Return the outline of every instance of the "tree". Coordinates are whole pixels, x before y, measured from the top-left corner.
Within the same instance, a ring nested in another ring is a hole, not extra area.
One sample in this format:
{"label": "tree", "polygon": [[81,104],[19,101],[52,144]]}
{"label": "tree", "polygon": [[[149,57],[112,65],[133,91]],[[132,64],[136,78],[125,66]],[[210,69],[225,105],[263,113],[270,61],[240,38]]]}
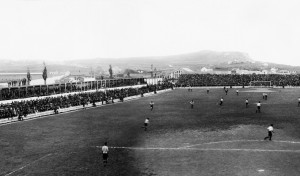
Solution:
{"label": "tree", "polygon": [[42,76],[44,80],[45,85],[46,85],[47,75],[47,69],[44,61],[44,68]]}
{"label": "tree", "polygon": [[27,79],[28,85],[30,85],[31,77],[31,76],[29,68],[27,68]]}
{"label": "tree", "polygon": [[112,67],[113,66],[109,65],[109,73],[111,80],[113,77],[113,72]]}

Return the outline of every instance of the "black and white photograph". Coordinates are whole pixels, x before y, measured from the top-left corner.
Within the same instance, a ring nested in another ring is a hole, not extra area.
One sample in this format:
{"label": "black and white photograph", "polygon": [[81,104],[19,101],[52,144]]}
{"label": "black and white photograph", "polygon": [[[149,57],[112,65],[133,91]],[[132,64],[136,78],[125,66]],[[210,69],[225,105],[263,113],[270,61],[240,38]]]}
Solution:
{"label": "black and white photograph", "polygon": [[0,176],[300,176],[300,0],[0,0]]}

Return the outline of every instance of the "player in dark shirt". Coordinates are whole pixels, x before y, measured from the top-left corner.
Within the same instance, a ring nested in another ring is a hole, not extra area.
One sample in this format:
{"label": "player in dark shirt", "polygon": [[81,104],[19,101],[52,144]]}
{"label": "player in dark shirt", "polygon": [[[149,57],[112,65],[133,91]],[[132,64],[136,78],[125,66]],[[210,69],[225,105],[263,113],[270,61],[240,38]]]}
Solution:
{"label": "player in dark shirt", "polygon": [[154,107],[154,102],[152,100],[150,103],[150,110],[152,111]]}

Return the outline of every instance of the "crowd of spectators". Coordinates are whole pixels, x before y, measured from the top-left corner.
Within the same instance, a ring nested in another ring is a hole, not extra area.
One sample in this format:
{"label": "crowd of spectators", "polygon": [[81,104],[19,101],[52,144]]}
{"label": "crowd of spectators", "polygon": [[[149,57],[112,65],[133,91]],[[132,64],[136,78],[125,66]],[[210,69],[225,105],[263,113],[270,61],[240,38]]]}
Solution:
{"label": "crowd of spectators", "polygon": [[146,84],[144,79],[140,78],[133,78],[131,79],[119,79],[109,80],[91,81],[87,82],[69,83],[58,84],[44,85],[33,85],[16,87],[12,87],[4,88],[0,89],[0,100],[9,100],[23,98],[34,97],[47,96],[57,94],[75,92],[79,92],[104,88],[109,88],[127,86],[137,85],[142,84]]}
{"label": "crowd of spectators", "polygon": [[241,75],[235,74],[184,74],[179,77],[177,84],[175,85],[178,86],[249,86],[251,81],[271,81],[272,86],[300,86],[300,75],[290,75],[268,74],[245,74]]}
{"label": "crowd of spectators", "polygon": [[114,99],[120,99],[122,102],[125,97],[139,95],[143,96],[144,93],[152,92],[156,93],[157,90],[161,90],[169,88],[172,88],[172,84],[168,83],[163,84],[155,85],[149,85],[139,88],[128,88],[108,90],[103,91],[89,92],[80,92],[75,94],[71,94],[63,96],[53,97],[47,97],[33,100],[21,101],[15,101],[11,103],[5,104],[0,104],[0,119],[7,118],[11,118],[18,117],[21,119],[29,114],[47,111],[52,110],[57,113],[59,108],[67,108],[72,106],[76,106],[83,105],[83,107],[90,103],[94,106],[97,104],[94,103],[101,102],[102,104],[107,103],[114,103]]}

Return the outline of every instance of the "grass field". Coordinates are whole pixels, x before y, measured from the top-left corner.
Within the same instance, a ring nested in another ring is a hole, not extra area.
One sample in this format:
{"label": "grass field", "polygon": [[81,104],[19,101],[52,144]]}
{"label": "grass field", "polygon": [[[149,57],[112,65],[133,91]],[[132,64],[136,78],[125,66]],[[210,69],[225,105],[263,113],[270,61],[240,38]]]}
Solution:
{"label": "grass field", "polygon": [[[233,176],[252,175],[295,176],[300,175],[300,107],[297,107],[297,100],[300,95],[300,89],[273,89],[269,90],[253,89],[240,89],[239,96],[235,95],[235,89],[230,89],[227,96],[222,89],[211,89],[208,95],[205,89],[193,89],[192,93],[184,89],[177,89],[172,91],[122,103],[56,115],[34,120],[0,126],[0,175],[108,175],[112,176],[125,175],[173,175],[177,176],[188,175],[226,175]],[[106,140],[110,148],[108,165],[103,167],[101,149],[97,146],[102,146]],[[263,141],[270,123],[274,124],[274,129],[273,141]],[[150,117],[150,124],[147,132],[141,128],[146,117]],[[262,113],[255,113],[256,107],[255,102],[262,101]],[[262,91],[268,91],[268,100],[262,100]],[[152,99],[155,103],[154,110],[150,111],[149,103]],[[224,100],[224,106],[216,105],[222,96]],[[245,108],[245,98],[249,98],[249,108]],[[196,102],[192,110],[189,103],[192,99]]]}

